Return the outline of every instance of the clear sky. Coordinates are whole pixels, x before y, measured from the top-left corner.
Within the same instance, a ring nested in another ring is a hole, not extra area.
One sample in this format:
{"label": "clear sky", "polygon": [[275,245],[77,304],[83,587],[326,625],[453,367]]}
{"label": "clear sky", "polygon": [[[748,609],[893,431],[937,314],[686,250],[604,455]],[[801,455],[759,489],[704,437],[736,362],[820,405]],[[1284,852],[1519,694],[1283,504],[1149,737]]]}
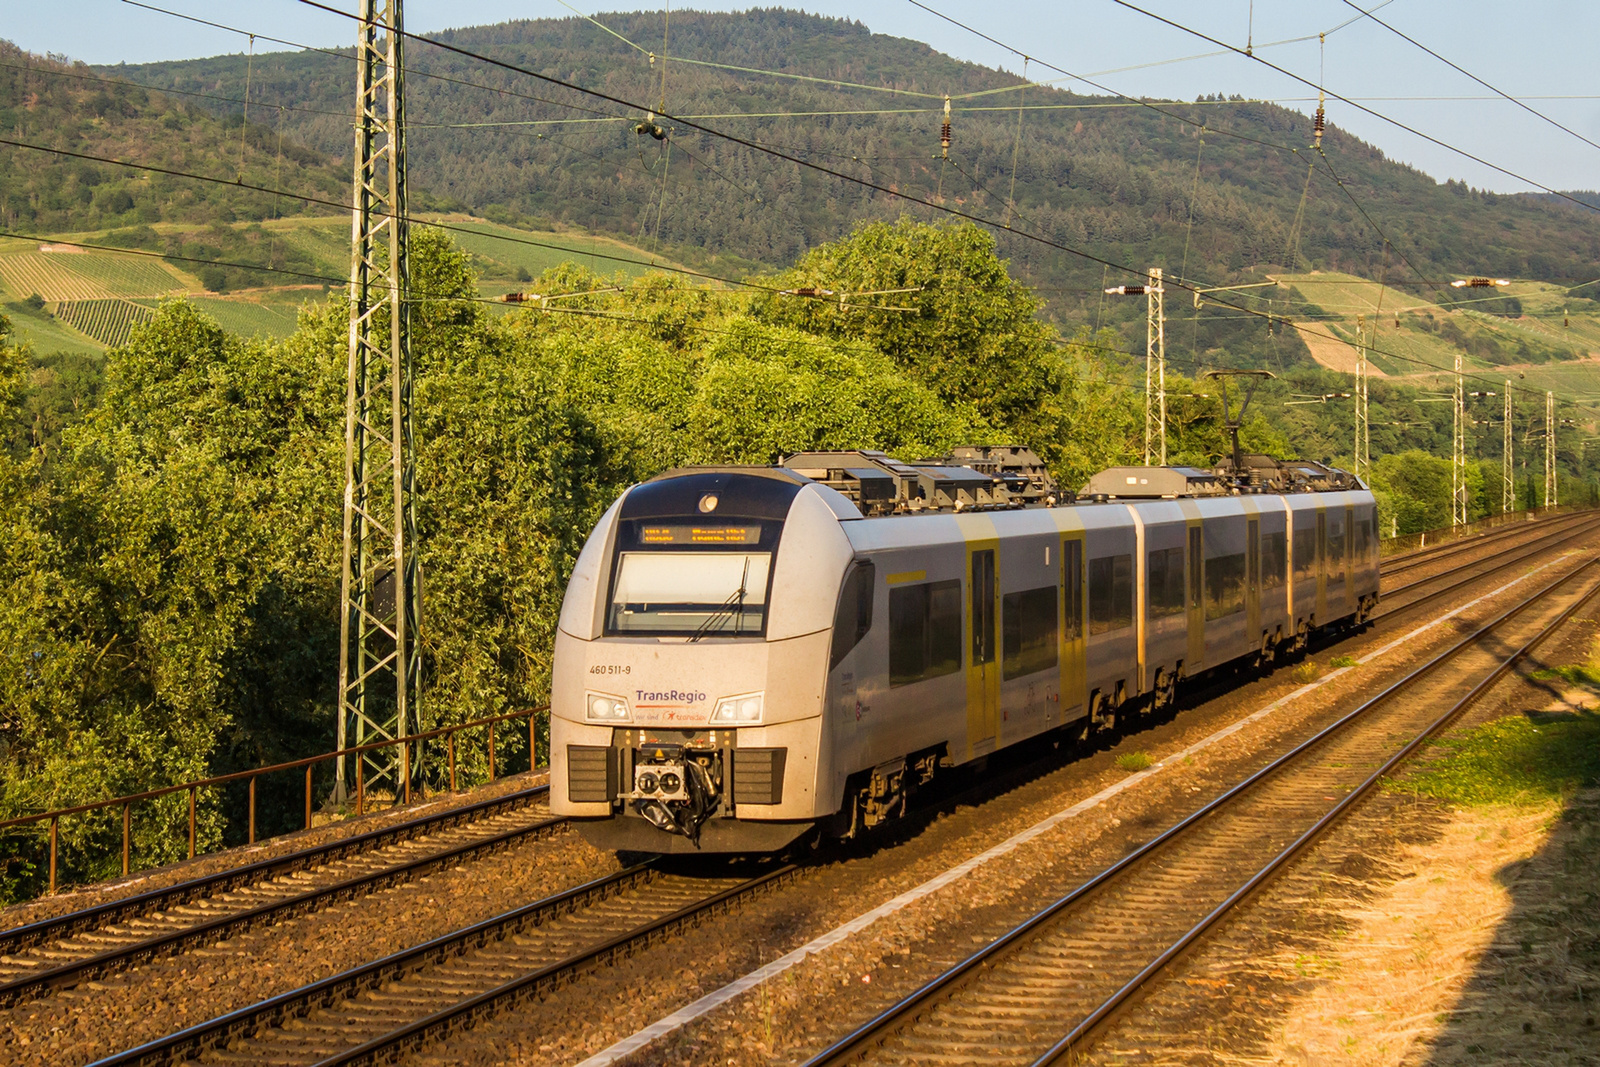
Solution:
{"label": "clear sky", "polygon": [[[1495,165],[1556,189],[1600,189],[1600,149],[1512,104],[1365,17],[1344,0],[1133,0],[1138,6],[1240,48],[1252,44],[1256,55]],[[1187,99],[1214,92],[1275,99],[1308,112],[1315,109],[1314,90],[1241,55],[1209,55],[1218,47],[1107,0],[982,2],[978,0],[927,0],[929,6],[1042,60],[1131,95]],[[1600,4],[1592,0],[1531,0],[1524,2],[1390,0],[1372,9],[1375,15],[1440,55],[1600,145],[1600,88],[1594,56],[1600,41]],[[0,35],[31,51],[57,53],[97,64],[188,58],[244,51],[245,39],[114,0],[0,0]],[[904,0],[806,0],[806,10],[858,19],[876,32],[917,39],[959,58],[1021,73],[1019,57]],[[1440,180],[1454,177],[1498,192],[1530,189],[1528,184],[1331,99],[1328,119]],[[192,0],[151,0],[161,6],[307,44],[342,47],[353,37],[351,22],[290,0],[255,0],[250,4]],[[571,16],[557,0],[408,0],[406,28],[418,33],[515,19]],[[702,10],[741,10],[749,5],[700,2],[689,6]],[[1030,62],[1033,77],[1058,77]],[[1066,82],[1071,89],[1093,91],[1080,82]],[[356,0],[332,0],[352,11]],[[599,10],[573,0],[586,13]]]}

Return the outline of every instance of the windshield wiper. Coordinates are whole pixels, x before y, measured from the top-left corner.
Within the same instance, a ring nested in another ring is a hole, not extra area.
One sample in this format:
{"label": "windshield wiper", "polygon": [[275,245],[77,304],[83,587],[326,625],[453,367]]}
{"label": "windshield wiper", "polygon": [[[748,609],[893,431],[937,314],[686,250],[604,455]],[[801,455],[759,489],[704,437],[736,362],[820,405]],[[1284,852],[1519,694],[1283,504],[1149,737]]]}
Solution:
{"label": "windshield wiper", "polygon": [[707,618],[691,637],[691,644],[699,640],[730,615],[738,615],[734,631],[736,635],[742,626],[750,561],[747,555],[739,588],[725,600],[721,606]]}

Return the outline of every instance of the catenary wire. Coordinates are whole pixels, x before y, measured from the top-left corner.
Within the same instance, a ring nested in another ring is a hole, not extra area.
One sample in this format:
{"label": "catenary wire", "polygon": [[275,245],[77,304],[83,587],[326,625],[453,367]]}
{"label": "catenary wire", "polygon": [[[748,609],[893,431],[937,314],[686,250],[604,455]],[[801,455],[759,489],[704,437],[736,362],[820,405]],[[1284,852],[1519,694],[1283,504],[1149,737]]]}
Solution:
{"label": "catenary wire", "polygon": [[[746,146],[847,182],[851,182],[895,198],[917,203],[952,216],[966,219],[981,225],[1002,229],[998,223],[974,214],[940,204],[934,204],[887,187],[850,175],[762,146],[740,137],[675,116],[663,114],[661,118],[681,122],[690,128]],[[589,89],[564,80],[540,73],[450,44],[407,31],[401,30],[400,34],[407,38],[539,80],[637,111],[651,110],[619,97],[597,90]],[[0,143],[39,150],[50,151],[80,158],[87,158],[151,170],[158,173],[164,173],[250,188],[268,192],[272,190],[237,182],[231,182],[203,175],[196,175],[106,158],[54,149],[41,149],[41,147],[7,139],[0,139]],[[1012,233],[1088,260],[1106,265],[1136,276],[1142,276],[1143,272],[1127,266],[1025,231],[1011,229]],[[1421,359],[1396,353],[1387,353],[1374,349],[1378,354],[1412,363],[1442,373],[1448,373],[1445,369]],[[1214,306],[1226,307],[1244,314],[1271,319],[1277,316],[1242,307],[1224,300],[1212,299]],[[358,21],[359,17],[312,0],[298,0],[304,5]],[[665,266],[661,269],[712,280],[729,281],[712,275],[687,269]],[[303,201],[325,203],[348,211],[350,206],[302,194],[284,194]],[[547,247],[542,243],[500,235],[491,235],[499,239],[543,247]],[[622,257],[599,254],[599,258],[605,258],[623,262],[634,262],[647,266],[652,265]],[[770,288],[747,282],[733,282],[755,288]],[[1194,286],[1178,283],[1175,287],[1193,291]],[[1295,322],[1279,319],[1300,331]],[[911,2],[932,12],[931,8],[911,0]],[[460,229],[443,223],[442,229]],[[1474,380],[1489,380],[1473,373]],[[137,3],[137,0],[123,0],[128,3]],[[143,8],[151,5],[137,4]],[[1534,390],[1522,389],[1527,393]]]}

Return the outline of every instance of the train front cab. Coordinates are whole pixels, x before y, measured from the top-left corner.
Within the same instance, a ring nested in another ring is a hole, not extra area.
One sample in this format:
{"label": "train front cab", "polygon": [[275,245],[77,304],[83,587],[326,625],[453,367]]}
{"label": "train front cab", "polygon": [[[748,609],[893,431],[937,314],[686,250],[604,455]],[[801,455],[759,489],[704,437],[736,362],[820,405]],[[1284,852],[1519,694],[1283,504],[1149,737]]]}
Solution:
{"label": "train front cab", "polygon": [[670,473],[629,490],[597,525],[574,568],[558,627],[552,683],[551,811],[574,817],[580,833],[599,847],[618,850],[762,852],[780,848],[834,809],[837,797],[817,788],[818,776],[830,782],[829,747],[821,743],[829,648],[842,583],[854,553],[842,529],[861,517],[852,504],[831,490],[782,470],[733,468]]}

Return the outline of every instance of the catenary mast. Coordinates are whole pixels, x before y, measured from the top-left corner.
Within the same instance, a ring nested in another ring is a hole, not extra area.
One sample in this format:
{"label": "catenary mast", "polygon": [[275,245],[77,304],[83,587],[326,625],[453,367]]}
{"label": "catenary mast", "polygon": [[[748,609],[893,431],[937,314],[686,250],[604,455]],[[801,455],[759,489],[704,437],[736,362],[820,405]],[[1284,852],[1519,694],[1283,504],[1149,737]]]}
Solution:
{"label": "catenary mast", "polygon": [[[412,376],[408,333],[409,283],[404,122],[402,0],[362,0],[356,54],[358,90],[355,136],[345,449],[338,747],[410,736],[419,722],[421,589],[416,550],[415,456],[411,410]],[[364,754],[355,761],[359,783],[389,791],[397,801],[409,793],[410,761],[404,746],[391,746]],[[345,762],[338,762],[338,796],[346,795]]]}

